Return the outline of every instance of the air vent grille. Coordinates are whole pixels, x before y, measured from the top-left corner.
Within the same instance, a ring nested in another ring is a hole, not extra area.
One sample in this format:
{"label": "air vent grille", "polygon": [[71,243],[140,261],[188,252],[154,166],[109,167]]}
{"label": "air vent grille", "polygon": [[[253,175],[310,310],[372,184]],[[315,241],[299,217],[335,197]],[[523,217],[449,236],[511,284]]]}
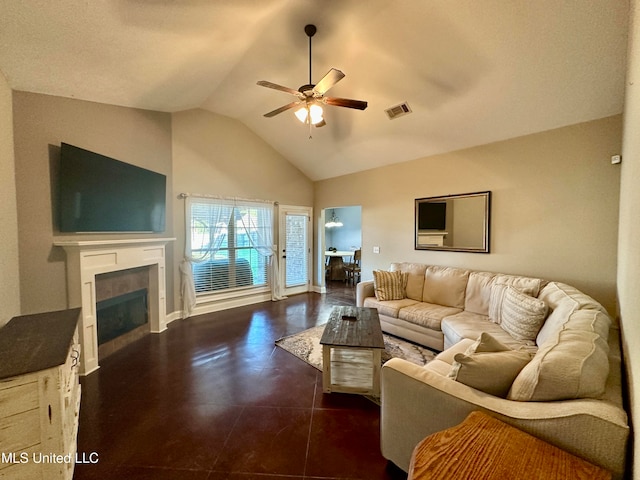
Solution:
{"label": "air vent grille", "polygon": [[385,110],[386,114],[388,115],[389,119],[394,119],[408,114],[412,112],[412,111],[407,102],[405,102],[398,105],[389,108]]}

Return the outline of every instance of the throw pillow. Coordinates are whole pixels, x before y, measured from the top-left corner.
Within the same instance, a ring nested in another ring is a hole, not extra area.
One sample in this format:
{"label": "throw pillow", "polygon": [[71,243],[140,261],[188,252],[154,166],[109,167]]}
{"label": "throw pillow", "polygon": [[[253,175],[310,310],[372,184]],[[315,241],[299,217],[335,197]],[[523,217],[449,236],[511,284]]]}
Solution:
{"label": "throw pillow", "polygon": [[502,304],[504,299],[504,295],[508,285],[504,284],[494,284],[491,288],[489,303],[489,319],[493,322],[499,324],[501,323],[500,313],[502,308]]}
{"label": "throw pillow", "polygon": [[511,351],[512,349],[498,341],[495,337],[486,332],[482,332],[478,338],[465,352],[466,356],[474,353],[493,352]]}
{"label": "throw pillow", "polygon": [[537,336],[544,322],[548,312],[548,306],[544,301],[530,296],[520,292],[512,287],[507,287],[505,292],[500,311],[501,327],[517,340],[534,343]]}
{"label": "throw pillow", "polygon": [[505,399],[513,382],[520,372],[531,360],[531,355],[526,352],[507,350],[509,351],[472,353],[468,355],[459,353],[454,356],[455,361],[448,377],[454,380],[486,393]]}
{"label": "throw pillow", "polygon": [[388,271],[376,270],[373,273],[375,295],[378,301],[397,300],[405,299],[405,286],[407,275],[397,271],[392,272]]}

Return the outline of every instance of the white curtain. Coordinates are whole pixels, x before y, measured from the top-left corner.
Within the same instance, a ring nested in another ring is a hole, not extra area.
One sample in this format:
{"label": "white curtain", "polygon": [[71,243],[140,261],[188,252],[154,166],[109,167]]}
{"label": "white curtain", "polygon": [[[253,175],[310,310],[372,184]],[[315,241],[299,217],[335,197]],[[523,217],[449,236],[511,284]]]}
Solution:
{"label": "white curtain", "polygon": [[206,248],[200,249],[196,255],[192,257],[192,219],[193,215],[192,208],[194,202],[190,197],[185,199],[185,248],[184,257],[180,265],[181,283],[181,289],[183,304],[183,318],[189,317],[196,306],[196,294],[193,276],[193,263],[200,263],[212,258],[224,242],[230,218],[233,213],[234,206],[232,201],[216,199],[199,198],[198,203],[208,203],[206,211],[208,218],[206,218],[208,236],[208,240],[205,244]]}
{"label": "white curtain", "polygon": [[[257,216],[258,225],[253,225],[254,221],[251,215],[241,215],[241,220],[246,231],[254,231],[258,237],[257,245],[251,235],[247,235],[253,248],[267,259],[271,293],[271,297],[273,301],[285,298],[280,292],[280,278],[277,251],[277,246],[274,242],[274,205],[261,202],[201,197],[196,197],[195,202],[190,196],[185,199],[185,248],[184,257],[180,265],[181,283],[181,289],[183,304],[183,318],[190,317],[196,305],[196,297],[195,284],[193,276],[193,263],[203,262],[213,258],[224,242],[229,222],[233,215],[235,208],[239,204],[243,207],[257,208],[261,209],[263,214]],[[192,235],[193,204],[206,204],[207,217],[204,221],[207,225],[208,239],[202,246],[196,246],[198,253],[193,255]],[[246,226],[245,221],[252,224]]]}
{"label": "white curtain", "polygon": [[[275,301],[287,298],[281,294],[279,266],[277,251],[277,246],[274,242],[274,228],[275,206],[273,205],[265,209],[264,204],[257,207],[265,210],[266,215],[257,215],[258,225],[253,224],[254,216],[242,216],[242,223],[246,231],[256,231],[259,242],[258,246],[254,242],[253,237],[249,235],[251,245],[262,255],[268,258],[269,273],[272,301]],[[250,225],[244,224],[249,221]]]}

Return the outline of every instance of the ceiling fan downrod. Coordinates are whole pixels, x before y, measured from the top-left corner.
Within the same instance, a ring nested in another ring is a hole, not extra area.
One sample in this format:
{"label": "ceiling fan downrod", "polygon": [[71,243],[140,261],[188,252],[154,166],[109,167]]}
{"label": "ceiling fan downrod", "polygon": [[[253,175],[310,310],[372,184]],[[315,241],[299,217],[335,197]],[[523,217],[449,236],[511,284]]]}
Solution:
{"label": "ceiling fan downrod", "polygon": [[315,25],[311,24],[307,24],[304,29],[305,32],[309,38],[309,85],[312,85],[312,38],[315,34],[317,30]]}

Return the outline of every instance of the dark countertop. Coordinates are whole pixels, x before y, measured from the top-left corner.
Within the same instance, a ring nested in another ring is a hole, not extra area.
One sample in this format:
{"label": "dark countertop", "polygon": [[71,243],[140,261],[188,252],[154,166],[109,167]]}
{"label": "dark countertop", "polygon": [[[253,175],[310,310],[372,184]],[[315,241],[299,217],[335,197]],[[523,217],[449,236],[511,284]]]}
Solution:
{"label": "dark countertop", "polygon": [[4,327],[0,328],[0,379],[26,374],[58,366],[65,363],[80,314],[80,308],[58,311],[18,316],[11,319]]}

